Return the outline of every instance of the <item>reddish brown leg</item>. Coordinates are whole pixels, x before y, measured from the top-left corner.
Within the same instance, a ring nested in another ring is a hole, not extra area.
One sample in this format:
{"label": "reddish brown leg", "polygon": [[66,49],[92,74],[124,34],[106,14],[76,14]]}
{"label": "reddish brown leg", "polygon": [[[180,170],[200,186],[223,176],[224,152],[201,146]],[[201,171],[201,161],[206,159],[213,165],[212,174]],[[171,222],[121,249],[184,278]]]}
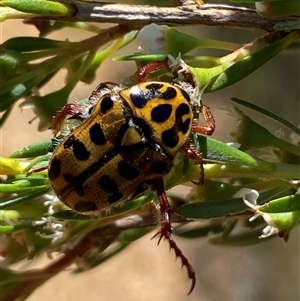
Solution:
{"label": "reddish brown leg", "polygon": [[[63,123],[68,115],[70,116],[70,119],[75,119],[82,120],[86,119],[82,116],[82,113],[86,110],[87,106],[88,105],[70,104],[66,104],[61,110],[56,113],[52,120],[52,129],[54,133],[54,136],[60,131],[63,124]],[[98,101],[99,99],[103,94],[101,94],[101,90],[104,89],[109,89],[109,85],[115,86],[119,85],[113,82],[103,82],[98,85],[93,91],[89,97],[90,104],[91,102],[92,104],[92,100]]]}
{"label": "reddish brown leg", "polygon": [[206,105],[201,105],[200,110],[201,112],[204,116],[206,123],[207,124],[201,124],[200,122],[194,121],[193,120],[192,127],[192,131],[196,132],[197,133],[205,135],[210,136],[212,135],[215,129],[215,121],[213,116],[209,108],[210,107],[204,106]]}
{"label": "reddish brown leg", "polygon": [[83,111],[82,110],[83,106],[74,104],[67,104],[59,111],[56,114],[53,118],[52,121],[52,130],[54,134],[54,137],[61,129],[62,125],[65,120],[65,118],[69,115],[73,116],[77,114],[81,114],[79,113]]}
{"label": "reddish brown leg", "polygon": [[[215,121],[213,116],[210,111],[209,107],[205,106],[206,105],[201,105],[200,110],[204,116],[206,123],[207,124],[202,124],[198,121],[193,120],[192,127],[192,131],[200,134],[209,136],[212,135],[215,129]],[[200,178],[198,182],[193,181],[191,182],[197,185],[203,185],[204,183],[204,170],[202,162],[202,154],[195,150],[193,146],[187,142],[182,146],[182,149],[186,154],[189,158],[195,161],[200,164]]]}
{"label": "reddish brown leg", "polygon": [[198,185],[203,185],[204,183],[204,170],[202,162],[202,154],[198,152],[193,148],[195,147],[187,142],[180,148],[185,152],[185,153],[188,157],[200,165],[200,177],[198,182],[194,181],[191,182],[195,184]]}
{"label": "reddish brown leg", "polygon": [[171,215],[171,209],[164,189],[163,178],[156,180],[152,187],[157,193],[159,199],[161,216],[161,230],[155,235],[153,237],[159,236],[158,245],[163,237],[168,240],[170,249],[173,249],[177,258],[178,256],[181,260],[182,266],[186,267],[188,273],[188,277],[190,278],[192,282],[191,287],[188,293],[189,295],[193,291],[196,281],[195,272],[193,268],[190,264],[188,260],[183,254],[172,237],[172,229],[170,217]]}
{"label": "reddish brown leg", "polygon": [[89,99],[92,99],[93,97],[97,97],[99,93],[101,90],[106,88],[109,89],[109,85],[114,86],[120,86],[117,83],[113,82],[103,82],[99,84],[93,91],[89,97]]}
{"label": "reddish brown leg", "polygon": [[141,83],[147,81],[148,75],[151,73],[159,70],[165,68],[169,69],[169,67],[167,63],[167,60],[162,60],[164,61],[159,61],[151,62],[145,65],[138,70],[137,77],[138,82]]}

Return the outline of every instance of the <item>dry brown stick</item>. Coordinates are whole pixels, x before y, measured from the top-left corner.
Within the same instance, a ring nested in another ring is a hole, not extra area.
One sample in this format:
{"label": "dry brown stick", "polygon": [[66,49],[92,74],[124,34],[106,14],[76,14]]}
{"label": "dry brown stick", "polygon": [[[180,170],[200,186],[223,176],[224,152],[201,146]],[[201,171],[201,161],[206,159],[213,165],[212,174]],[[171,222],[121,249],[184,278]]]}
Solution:
{"label": "dry brown stick", "polygon": [[77,12],[74,17],[76,21],[89,21],[103,23],[109,23],[126,24],[137,29],[151,23],[170,25],[197,25],[218,26],[245,29],[264,31],[272,31],[275,24],[282,21],[294,21],[299,20],[299,15],[295,15],[284,18],[268,18],[260,16],[255,10],[239,7],[235,7],[227,5],[214,5],[206,4],[200,7],[195,4],[173,7],[161,7],[145,5],[109,4],[98,2],[73,1],[77,8]]}

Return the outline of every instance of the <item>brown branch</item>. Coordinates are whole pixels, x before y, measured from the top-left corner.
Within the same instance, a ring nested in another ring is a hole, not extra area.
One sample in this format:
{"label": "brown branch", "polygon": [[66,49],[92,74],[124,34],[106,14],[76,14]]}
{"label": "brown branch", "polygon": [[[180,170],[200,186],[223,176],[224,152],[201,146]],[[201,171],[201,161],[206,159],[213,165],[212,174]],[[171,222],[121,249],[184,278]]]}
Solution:
{"label": "brown branch", "polygon": [[112,4],[108,4],[97,2],[92,2],[76,1],[75,4],[78,11],[74,17],[77,21],[89,21],[103,23],[109,23],[126,24],[137,29],[139,29],[148,24],[153,23],[163,25],[198,25],[217,26],[264,31],[272,31],[275,24],[282,21],[294,21],[300,18],[296,15],[285,18],[268,18],[260,16],[256,11],[250,9],[225,5],[212,5],[206,4],[200,7],[195,4],[173,7],[162,7],[143,5]]}
{"label": "brown branch", "polygon": [[108,223],[99,228],[93,230],[87,234],[79,241],[71,247],[64,249],[64,254],[45,268],[37,269],[21,272],[16,272],[14,273],[16,284],[13,290],[7,290],[1,297],[1,301],[10,301],[30,295],[35,289],[56,275],[64,269],[68,267],[78,259],[94,249],[99,255],[110,245],[123,230],[143,227],[154,226],[157,222],[154,216],[156,213],[156,207],[151,203],[144,204],[145,205],[130,212],[125,212],[116,219],[116,216],[106,219]]}

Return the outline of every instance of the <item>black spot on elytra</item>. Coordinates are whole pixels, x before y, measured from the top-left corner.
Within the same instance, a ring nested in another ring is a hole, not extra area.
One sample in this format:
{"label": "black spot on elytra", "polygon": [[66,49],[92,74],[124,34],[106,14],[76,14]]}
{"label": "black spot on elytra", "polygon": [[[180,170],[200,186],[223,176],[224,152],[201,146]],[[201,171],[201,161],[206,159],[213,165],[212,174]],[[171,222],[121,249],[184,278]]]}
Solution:
{"label": "black spot on elytra", "polygon": [[175,88],[168,86],[165,92],[162,92],[158,89],[161,89],[164,85],[165,84],[161,84],[153,83],[146,86],[146,88],[155,96],[150,98],[161,98],[165,100],[169,100],[173,99],[177,96],[177,92]]}
{"label": "black spot on elytra", "polygon": [[182,103],[176,108],[175,115],[175,122],[174,126],[170,129],[163,131],[161,137],[163,142],[167,147],[171,148],[175,147],[178,143],[179,141],[178,132],[183,132],[181,133],[186,134],[190,126],[191,121],[190,118],[183,122],[182,119],[183,116],[190,113],[190,108],[187,104],[183,103]]}
{"label": "black spot on elytra", "polygon": [[98,208],[94,202],[86,201],[82,201],[84,200],[80,201],[75,204],[73,209],[78,212],[85,213],[83,212],[96,211],[98,210]]}
{"label": "black spot on elytra", "polygon": [[104,96],[101,102],[100,106],[100,110],[102,114],[104,114],[108,111],[113,107],[113,100],[108,96]]}
{"label": "black spot on elytra", "polygon": [[179,129],[180,127],[180,131],[184,134],[186,134],[189,129],[191,123],[191,119],[189,117],[185,122],[181,123]]}
{"label": "black spot on elytra", "polygon": [[[115,143],[117,144],[97,160],[94,162],[80,173],[75,176],[74,175],[74,179],[67,183],[67,184],[64,189],[60,194],[62,198],[66,196],[68,194],[75,189],[76,186],[81,185],[89,178],[93,176],[95,173],[99,171],[99,169],[105,167],[105,165],[119,153],[121,148],[120,143]],[[120,130],[118,134],[120,137],[118,135],[118,140],[121,141],[122,137],[128,128],[128,124],[124,124],[124,127],[122,131]],[[99,183],[103,183],[105,188],[105,180]]]}
{"label": "black spot on elytra", "polygon": [[153,93],[157,92],[155,93],[159,92],[159,88],[160,90],[163,86],[162,82],[161,84],[159,83],[148,83],[150,84],[146,85],[146,89],[150,91],[153,91]]}
{"label": "black spot on elytra", "polygon": [[115,181],[108,175],[104,175],[100,177],[98,181],[99,188],[106,192],[112,194],[112,195],[108,197],[108,202],[111,204],[121,199],[123,196],[122,192],[120,191]]}
{"label": "black spot on elytra", "polygon": [[52,161],[51,161],[48,174],[50,182],[51,181],[55,179],[60,176],[61,165],[61,161],[55,157],[53,157]]}
{"label": "black spot on elytra", "polygon": [[151,120],[158,123],[162,123],[168,120],[171,114],[172,110],[172,105],[170,104],[163,104],[156,106],[151,112]]}
{"label": "black spot on elytra", "polygon": [[89,132],[90,138],[93,143],[97,145],[104,145],[106,143],[106,139],[103,132],[101,127],[99,123],[95,123],[90,127]]}
{"label": "black spot on elytra", "polygon": [[75,138],[74,135],[71,135],[64,143],[64,148],[72,148],[75,158],[82,161],[88,159],[90,155],[90,153],[86,148],[84,144],[78,139]]}
{"label": "black spot on elytra", "polygon": [[168,172],[169,170],[169,164],[167,162],[161,161],[155,161],[152,165],[150,169],[151,172],[157,174],[164,174]]}
{"label": "black spot on elytra", "polygon": [[168,87],[165,92],[164,91],[161,95],[161,99],[162,98],[165,100],[170,100],[176,98],[177,94],[177,93],[176,89],[172,87]]}
{"label": "black spot on elytra", "polygon": [[162,92],[159,90],[165,85],[163,84],[151,83],[146,86],[147,91],[142,90],[138,85],[135,86],[131,88],[131,92],[130,96],[133,103],[137,108],[142,108],[146,105],[149,100],[156,98],[164,99],[165,100],[169,100],[173,99],[177,96],[177,92],[175,88],[171,87],[167,87],[166,91]]}
{"label": "black spot on elytra", "polygon": [[174,127],[171,128],[171,129],[163,131],[161,135],[161,138],[163,142],[167,147],[171,148],[175,147],[178,143],[179,142],[179,138],[177,133],[174,129]]}
{"label": "black spot on elytra", "polygon": [[176,119],[175,123],[175,127],[177,127],[178,131],[180,131],[184,134],[188,131],[191,121],[192,120],[188,119],[184,122],[182,122],[182,117],[185,115],[190,113],[190,108],[187,104],[183,103],[181,103],[177,108],[175,112]]}
{"label": "black spot on elytra", "polygon": [[[150,98],[149,99],[149,94],[144,92],[143,90],[139,89],[135,89],[133,92],[131,89],[131,92],[130,97],[133,104],[138,108],[143,108],[147,103]],[[135,87],[137,87],[136,85]]]}
{"label": "black spot on elytra", "polygon": [[121,191],[119,191],[113,194],[114,195],[109,196],[108,201],[111,205],[112,204],[118,201],[122,198],[123,198],[123,195]]}
{"label": "black spot on elytra", "polygon": [[81,185],[77,185],[79,186],[76,186],[74,190],[79,196],[83,197],[84,195],[84,190],[82,186]]}
{"label": "black spot on elytra", "polygon": [[125,179],[129,180],[129,181],[133,180],[139,176],[140,174],[139,170],[134,167],[130,165],[126,162],[124,161],[120,161],[118,164],[118,171],[119,175]]}
{"label": "black spot on elytra", "polygon": [[98,180],[98,184],[100,188],[104,191],[108,193],[114,193],[119,190],[117,185],[115,181],[108,175],[102,175]]}
{"label": "black spot on elytra", "polygon": [[62,175],[65,181],[68,182],[69,182],[75,178],[71,175],[69,174],[64,174]]}
{"label": "black spot on elytra", "polygon": [[185,114],[189,114],[190,112],[190,108],[186,103],[182,103],[177,107],[176,112],[176,122],[178,119],[178,123],[180,119],[181,121],[181,119]]}

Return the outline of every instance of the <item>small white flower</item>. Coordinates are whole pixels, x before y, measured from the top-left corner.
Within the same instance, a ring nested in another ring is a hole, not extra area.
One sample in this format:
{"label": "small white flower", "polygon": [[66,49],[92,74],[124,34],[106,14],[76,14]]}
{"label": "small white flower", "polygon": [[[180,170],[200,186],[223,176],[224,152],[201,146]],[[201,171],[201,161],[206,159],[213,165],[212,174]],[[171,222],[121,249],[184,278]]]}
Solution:
{"label": "small white flower", "polygon": [[296,133],[292,132],[294,133],[291,133],[289,138],[290,138],[291,143],[292,143],[299,146],[300,144],[300,135]]}
{"label": "small white flower", "polygon": [[44,205],[49,207],[47,212],[49,215],[53,215],[53,214],[59,210],[57,210],[58,208],[56,207],[60,207],[61,202],[60,201],[57,197],[50,194],[43,195],[46,200],[45,202],[44,200]]}
{"label": "small white flower", "polygon": [[66,221],[59,220],[51,216],[47,216],[49,217],[42,217],[42,219],[38,221],[33,222],[33,225],[39,225],[39,226],[44,224],[43,229],[50,232],[50,234],[40,233],[42,232],[37,232],[37,235],[40,235],[42,238],[51,239],[51,243],[53,244],[55,243],[64,237],[66,233],[66,227],[65,229]]}
{"label": "small white flower", "polygon": [[170,68],[174,68],[178,69],[182,66],[180,65],[185,63],[184,62],[182,58],[181,59],[181,54],[180,52],[176,58],[175,58],[170,54],[167,55],[167,57],[169,60],[170,61],[169,66]]}
{"label": "small white flower", "polygon": [[249,207],[254,210],[256,210],[257,205],[257,201],[259,194],[256,190],[247,188],[242,188],[234,194],[234,197],[242,197],[245,204]]}
{"label": "small white flower", "polygon": [[270,214],[259,211],[259,209],[260,205],[257,205],[257,200],[259,196],[259,193],[255,190],[246,188],[242,188],[242,189],[235,193],[234,197],[242,197],[244,202],[249,208],[253,210],[255,214],[249,220],[250,222],[256,219],[257,217],[262,216],[267,224],[269,225],[263,229],[262,232],[263,234],[258,238],[265,238],[275,234],[279,233],[279,229],[274,226],[273,221],[270,215]]}
{"label": "small white flower", "polygon": [[275,131],[274,135],[278,138],[283,139],[285,138],[285,135],[282,129],[283,128],[279,128],[279,129]]}
{"label": "small white flower", "polygon": [[189,67],[184,61],[181,56],[181,54],[180,52],[176,58],[175,59],[172,55],[168,54],[167,57],[169,60],[170,61],[169,66],[171,70],[172,73],[176,71],[176,72],[180,73],[184,73],[188,72],[189,68]]}
{"label": "small white flower", "polygon": [[47,215],[52,215],[57,212],[59,212],[66,208],[66,207],[59,199],[56,195],[49,194],[45,194],[44,196],[43,194],[43,199],[45,207],[46,206],[48,206]]}
{"label": "small white flower", "polygon": [[45,217],[42,217],[41,219],[37,221],[33,221],[33,226],[39,226],[47,223],[48,221],[49,220]]}
{"label": "small white flower", "polygon": [[278,234],[279,230],[276,228],[272,226],[269,225],[263,229],[262,232],[263,234],[258,237],[260,238],[266,238],[275,234]]}
{"label": "small white flower", "polygon": [[139,45],[139,51],[140,51],[147,54],[156,53],[154,54],[161,53],[165,53],[166,51],[165,35],[165,31],[167,28],[167,26],[162,26],[154,24],[146,25],[142,30],[141,29],[137,35],[136,39]]}

